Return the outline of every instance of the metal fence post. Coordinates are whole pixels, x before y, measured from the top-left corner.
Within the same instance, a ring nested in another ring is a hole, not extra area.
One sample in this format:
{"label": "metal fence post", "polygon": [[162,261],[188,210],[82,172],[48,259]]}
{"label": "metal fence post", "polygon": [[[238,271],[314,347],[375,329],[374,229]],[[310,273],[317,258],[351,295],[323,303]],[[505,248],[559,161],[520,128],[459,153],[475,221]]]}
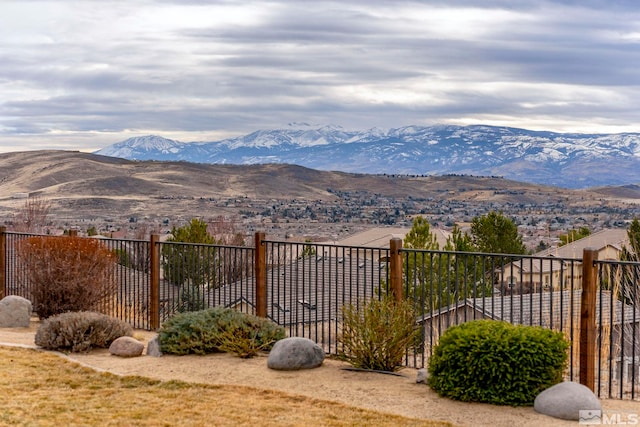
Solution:
{"label": "metal fence post", "polygon": [[160,319],[159,304],[160,296],[159,289],[160,263],[159,242],[160,236],[156,234],[152,234],[150,237],[150,273],[149,306],[149,325],[152,330],[160,328]]}
{"label": "metal fence post", "polygon": [[595,392],[595,376],[596,352],[596,303],[597,281],[597,268],[594,261],[598,258],[598,253],[595,249],[587,248],[583,252],[582,277],[582,292],[581,297],[580,320],[579,375],[580,383],[584,385]]}
{"label": "metal fence post", "polygon": [[267,285],[266,268],[266,247],[263,242],[265,238],[265,232],[256,232],[254,236],[255,250],[255,262],[254,266],[255,270],[255,292],[256,316],[266,318],[267,316],[267,300],[266,289]]}
{"label": "metal fence post", "polygon": [[393,238],[390,242],[390,290],[396,301],[401,301],[403,297],[402,268],[402,255],[401,257],[402,241],[400,238]]}
{"label": "metal fence post", "polygon": [[5,297],[7,288],[6,271],[6,259],[7,255],[6,234],[6,226],[0,226],[0,299]]}

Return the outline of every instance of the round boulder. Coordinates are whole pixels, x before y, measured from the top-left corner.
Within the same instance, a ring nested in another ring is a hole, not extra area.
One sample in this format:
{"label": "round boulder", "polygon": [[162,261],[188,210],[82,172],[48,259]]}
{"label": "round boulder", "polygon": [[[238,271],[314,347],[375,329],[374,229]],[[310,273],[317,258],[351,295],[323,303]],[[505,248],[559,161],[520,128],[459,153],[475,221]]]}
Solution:
{"label": "round boulder", "polygon": [[144,344],[133,338],[128,336],[124,336],[116,339],[110,344],[109,350],[110,354],[117,356],[124,357],[136,357],[142,355],[144,348]]}
{"label": "round boulder", "polygon": [[589,388],[581,384],[574,382],[562,382],[551,387],[541,392],[534,400],[534,411],[556,418],[568,420],[580,420],[580,411],[601,411],[601,402]]}
{"label": "round boulder", "polygon": [[313,341],[307,338],[295,337],[291,337],[277,341],[270,352],[268,358],[267,364],[268,368],[276,370],[293,370],[310,369],[318,367],[323,363],[325,356],[323,349]]}
{"label": "round boulder", "polygon": [[29,327],[32,310],[32,304],[29,300],[19,296],[13,295],[9,295],[0,300],[0,328],[12,328]]}

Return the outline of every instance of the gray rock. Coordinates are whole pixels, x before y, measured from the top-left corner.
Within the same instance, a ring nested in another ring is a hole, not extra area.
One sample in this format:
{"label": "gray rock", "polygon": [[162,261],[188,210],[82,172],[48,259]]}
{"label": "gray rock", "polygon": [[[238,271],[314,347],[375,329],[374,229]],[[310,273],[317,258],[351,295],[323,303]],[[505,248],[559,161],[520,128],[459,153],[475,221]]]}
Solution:
{"label": "gray rock", "polygon": [[109,352],[113,355],[123,357],[136,357],[142,355],[144,348],[144,344],[137,340],[131,337],[125,336],[116,339],[112,342],[109,348]]}
{"label": "gray rock", "polygon": [[32,305],[29,300],[19,296],[9,295],[0,300],[0,328],[12,328],[29,327],[32,313]]}
{"label": "gray rock", "polygon": [[146,355],[154,357],[158,357],[162,356],[162,351],[161,353],[159,337],[157,334],[147,343],[147,348]]}
{"label": "gray rock", "polygon": [[580,420],[580,411],[600,411],[602,407],[600,401],[589,388],[581,384],[574,382],[562,382],[551,387],[540,393],[534,400],[534,411],[557,418],[568,420]]}
{"label": "gray rock", "polygon": [[269,354],[267,364],[268,368],[276,370],[295,370],[316,368],[323,363],[325,356],[324,350],[312,340],[306,338],[296,337],[291,337],[277,341]]}
{"label": "gray rock", "polygon": [[424,368],[417,370],[416,384],[417,383],[424,383],[427,381],[428,377],[428,370]]}

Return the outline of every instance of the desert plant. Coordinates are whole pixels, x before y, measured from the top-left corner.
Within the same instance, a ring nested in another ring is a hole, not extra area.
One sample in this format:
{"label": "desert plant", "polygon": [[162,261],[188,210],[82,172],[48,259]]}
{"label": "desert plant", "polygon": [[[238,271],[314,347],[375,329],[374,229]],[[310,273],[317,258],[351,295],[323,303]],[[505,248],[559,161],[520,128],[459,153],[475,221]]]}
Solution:
{"label": "desert plant", "polygon": [[394,371],[399,368],[406,353],[415,343],[420,331],[416,324],[416,319],[412,301],[407,300],[397,301],[390,295],[385,295],[378,299],[372,299],[358,306],[350,304],[343,306],[342,310],[343,318],[343,325],[339,340],[342,344],[341,358],[347,361],[355,367],[364,369],[388,371]]}
{"label": "desert plant", "polygon": [[162,352],[169,354],[203,354],[219,352],[231,352],[242,357],[250,357],[261,351],[269,350],[276,341],[285,337],[285,332],[283,328],[268,320],[227,308],[217,307],[215,308],[178,314],[162,324],[158,333]]}
{"label": "desert plant", "polygon": [[25,286],[30,290],[34,311],[41,319],[68,311],[91,311],[113,294],[116,288],[116,281],[113,273],[117,258],[109,249],[98,240],[73,236],[36,236],[23,239],[17,247],[17,255],[20,263],[21,273],[17,276],[26,281]]}
{"label": "desert plant", "polygon": [[96,312],[69,312],[46,318],[39,327],[35,336],[35,344],[49,350],[59,350],[75,352],[87,351],[94,347],[103,348],[108,348],[113,341],[122,336],[132,336],[132,327],[126,322]]}
{"label": "desert plant", "polygon": [[535,398],[541,391],[561,381],[567,362],[567,350],[569,345],[562,333],[534,326],[515,325],[505,322],[489,320],[477,320],[450,327],[442,336],[429,361],[429,378],[428,383],[439,395],[457,400],[479,402],[513,406],[532,405]]}

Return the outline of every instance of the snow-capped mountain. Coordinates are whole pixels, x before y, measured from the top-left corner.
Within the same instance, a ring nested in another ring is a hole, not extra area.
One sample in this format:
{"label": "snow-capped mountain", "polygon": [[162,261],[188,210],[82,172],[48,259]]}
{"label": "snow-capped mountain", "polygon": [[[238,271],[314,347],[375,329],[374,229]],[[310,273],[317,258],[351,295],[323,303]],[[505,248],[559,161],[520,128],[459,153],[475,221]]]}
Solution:
{"label": "snow-capped mountain", "polygon": [[94,153],[134,160],[179,160],[199,163],[228,164],[286,163],[318,169],[373,174],[406,174],[429,175],[458,174],[490,176],[502,176],[509,179],[569,188],[581,188],[608,185],[620,185],[640,182],[640,133],[608,134],[569,134],[480,125],[468,126],[410,126],[386,130],[376,128],[363,131],[349,131],[337,126],[312,126],[297,124],[281,130],[260,130],[244,136],[213,142],[197,142],[185,143],[154,136],[131,138],[104,148]]}

